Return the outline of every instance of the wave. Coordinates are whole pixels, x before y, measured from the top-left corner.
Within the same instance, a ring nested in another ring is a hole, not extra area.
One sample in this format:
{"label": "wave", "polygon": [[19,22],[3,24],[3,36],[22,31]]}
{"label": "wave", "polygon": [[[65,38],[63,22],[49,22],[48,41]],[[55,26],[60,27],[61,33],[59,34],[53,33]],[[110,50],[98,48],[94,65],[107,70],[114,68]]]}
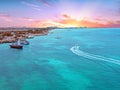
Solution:
{"label": "wave", "polygon": [[112,58],[108,58],[103,56],[91,54],[80,50],[79,47],[80,46],[73,46],[70,50],[75,54],[79,56],[83,56],[82,57],[94,60],[100,60],[113,63],[119,65],[120,65],[120,60],[117,60]]}

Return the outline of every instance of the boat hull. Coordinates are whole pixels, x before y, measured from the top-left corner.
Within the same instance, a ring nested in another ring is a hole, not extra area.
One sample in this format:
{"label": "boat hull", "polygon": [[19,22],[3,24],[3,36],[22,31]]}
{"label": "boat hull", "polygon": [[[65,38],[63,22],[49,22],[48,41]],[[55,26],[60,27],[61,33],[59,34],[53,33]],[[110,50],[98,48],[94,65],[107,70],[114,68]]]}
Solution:
{"label": "boat hull", "polygon": [[19,49],[23,49],[23,46],[19,45],[10,45],[11,48]]}

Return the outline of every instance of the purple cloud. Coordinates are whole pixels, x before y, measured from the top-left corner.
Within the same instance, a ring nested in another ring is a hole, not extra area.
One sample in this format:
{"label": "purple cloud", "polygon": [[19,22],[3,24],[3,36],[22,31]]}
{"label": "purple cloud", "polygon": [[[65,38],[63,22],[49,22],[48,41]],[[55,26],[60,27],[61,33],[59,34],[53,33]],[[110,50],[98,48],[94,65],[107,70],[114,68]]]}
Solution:
{"label": "purple cloud", "polygon": [[30,3],[23,1],[22,0],[22,4],[26,5],[33,8],[34,9],[38,11],[41,11],[40,6]]}
{"label": "purple cloud", "polygon": [[53,0],[37,0],[35,1],[39,1],[39,2],[44,4],[44,5],[48,7],[52,7],[52,4],[49,2],[53,2]]}
{"label": "purple cloud", "polygon": [[0,19],[7,21],[12,21],[12,17],[8,14],[2,13],[0,13]]}

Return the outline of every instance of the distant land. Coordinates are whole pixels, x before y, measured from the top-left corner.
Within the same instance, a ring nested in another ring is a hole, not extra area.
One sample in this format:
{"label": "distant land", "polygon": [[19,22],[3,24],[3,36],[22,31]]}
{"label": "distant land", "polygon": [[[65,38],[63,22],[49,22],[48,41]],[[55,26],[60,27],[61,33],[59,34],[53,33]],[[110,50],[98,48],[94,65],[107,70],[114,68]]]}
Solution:
{"label": "distant land", "polygon": [[48,33],[51,29],[55,29],[55,27],[40,28],[16,28],[6,27],[8,28],[4,27],[2,28],[0,28],[0,41],[1,45],[3,43],[10,43],[15,42],[19,39],[25,39],[30,37],[28,36],[34,36],[43,35],[47,35]]}

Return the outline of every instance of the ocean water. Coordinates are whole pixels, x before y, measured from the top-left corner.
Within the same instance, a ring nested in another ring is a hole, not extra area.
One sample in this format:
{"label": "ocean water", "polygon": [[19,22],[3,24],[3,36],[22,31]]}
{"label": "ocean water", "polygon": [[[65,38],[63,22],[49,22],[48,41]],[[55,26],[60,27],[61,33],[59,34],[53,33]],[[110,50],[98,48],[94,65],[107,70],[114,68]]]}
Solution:
{"label": "ocean water", "polygon": [[8,46],[11,44],[1,44],[0,47],[0,90],[120,90],[120,28],[94,28],[88,29],[90,28],[85,28],[83,29],[55,29],[51,31],[48,35],[44,36],[39,36],[35,37],[32,39],[28,39],[30,43],[30,45],[26,45],[23,50],[19,50],[13,49]]}

